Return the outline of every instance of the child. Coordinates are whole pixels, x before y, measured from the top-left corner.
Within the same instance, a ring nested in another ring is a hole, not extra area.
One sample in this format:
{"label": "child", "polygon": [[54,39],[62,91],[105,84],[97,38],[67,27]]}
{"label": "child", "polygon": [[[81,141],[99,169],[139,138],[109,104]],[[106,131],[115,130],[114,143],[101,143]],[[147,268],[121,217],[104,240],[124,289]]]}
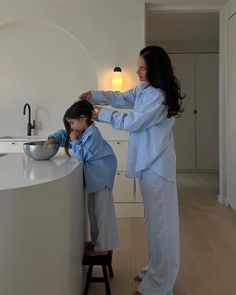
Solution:
{"label": "child", "polygon": [[60,146],[64,146],[68,156],[70,156],[69,149],[71,149],[75,158],[80,161],[84,161],[84,170],[85,188],[88,194],[88,213],[89,211],[91,241],[86,248],[85,254],[89,256],[106,255],[108,251],[118,247],[118,238],[115,211],[113,201],[112,189],[117,166],[116,158],[111,147],[102,137],[100,132],[92,120],[93,105],[89,102],[80,100],[74,103],[66,112],[63,119],[66,130],[59,130],[49,137],[47,143],[60,143]]}

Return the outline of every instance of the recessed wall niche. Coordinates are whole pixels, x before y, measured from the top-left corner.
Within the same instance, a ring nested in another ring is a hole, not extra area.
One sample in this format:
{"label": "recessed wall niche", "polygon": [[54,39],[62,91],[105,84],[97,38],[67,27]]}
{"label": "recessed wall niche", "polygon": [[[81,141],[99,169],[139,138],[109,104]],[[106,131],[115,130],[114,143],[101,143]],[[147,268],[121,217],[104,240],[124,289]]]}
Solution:
{"label": "recessed wall niche", "polygon": [[66,108],[70,106],[77,98],[80,93],[88,89],[97,89],[97,80],[95,68],[89,54],[78,39],[68,31],[51,23],[35,20],[17,20],[4,24],[0,25],[0,104],[1,102],[0,115],[1,120],[0,129],[0,135],[6,135],[25,134],[27,119],[23,114],[23,106],[26,102],[30,103],[32,110],[32,117],[36,120],[37,128],[36,130],[37,134],[44,134],[52,131],[62,126],[62,117]]}

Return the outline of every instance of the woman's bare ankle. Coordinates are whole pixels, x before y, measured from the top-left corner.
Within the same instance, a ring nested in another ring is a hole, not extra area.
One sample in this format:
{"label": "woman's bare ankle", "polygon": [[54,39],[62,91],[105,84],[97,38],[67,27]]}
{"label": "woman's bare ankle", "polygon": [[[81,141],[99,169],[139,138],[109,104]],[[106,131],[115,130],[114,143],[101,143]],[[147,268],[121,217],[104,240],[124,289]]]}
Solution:
{"label": "woman's bare ankle", "polygon": [[141,277],[137,275],[134,279],[136,282],[141,282],[142,280],[142,278]]}

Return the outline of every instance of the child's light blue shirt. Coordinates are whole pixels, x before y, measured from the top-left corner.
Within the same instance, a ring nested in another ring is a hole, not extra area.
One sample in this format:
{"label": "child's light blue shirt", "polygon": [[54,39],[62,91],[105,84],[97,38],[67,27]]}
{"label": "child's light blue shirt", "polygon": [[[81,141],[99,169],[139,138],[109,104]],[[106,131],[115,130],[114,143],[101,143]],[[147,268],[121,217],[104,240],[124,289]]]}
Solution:
{"label": "child's light blue shirt", "polygon": [[172,132],[172,128],[175,121],[174,117],[167,118],[167,106],[162,103],[165,102],[165,93],[160,89],[155,88],[146,83],[138,86],[124,93],[108,91],[92,91],[92,97],[91,101],[93,104],[108,105],[117,108],[133,108],[132,112],[128,113],[107,109],[102,109],[99,113],[99,121],[111,124],[113,128],[130,132],[129,139],[128,157],[127,166],[127,176],[132,177],[141,177],[141,171],[149,168],[161,176],[170,181],[176,181],[176,160],[174,148],[174,141]]}
{"label": "child's light blue shirt", "polygon": [[[117,161],[114,153],[110,145],[103,139],[99,130],[93,122],[76,140],[70,140],[69,144],[69,148],[72,149],[74,157],[78,160],[84,162],[84,170],[85,188],[88,193],[96,192],[106,186],[111,189],[112,189],[117,166]],[[56,142],[60,143],[60,146],[64,146],[66,137],[66,134],[64,130],[59,130],[50,136],[55,138]]]}

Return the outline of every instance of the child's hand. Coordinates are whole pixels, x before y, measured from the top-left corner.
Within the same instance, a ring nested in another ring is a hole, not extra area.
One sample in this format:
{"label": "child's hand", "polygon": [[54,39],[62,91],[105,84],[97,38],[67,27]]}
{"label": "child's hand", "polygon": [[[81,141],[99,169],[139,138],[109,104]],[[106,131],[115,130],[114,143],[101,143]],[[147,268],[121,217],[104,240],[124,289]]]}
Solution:
{"label": "child's hand", "polygon": [[74,131],[71,131],[70,136],[70,140],[74,140],[78,138],[81,134],[82,133],[76,130],[72,130]]}
{"label": "child's hand", "polygon": [[46,145],[51,144],[55,144],[56,143],[56,139],[54,137],[50,137],[47,141],[46,140],[44,144]]}
{"label": "child's hand", "polygon": [[92,95],[91,91],[87,91],[89,92],[82,93],[79,97],[79,99],[84,100],[90,100],[92,96]]}
{"label": "child's hand", "polygon": [[101,107],[96,106],[94,109],[94,111],[92,111],[92,119],[96,121],[98,121],[99,111],[100,113]]}

